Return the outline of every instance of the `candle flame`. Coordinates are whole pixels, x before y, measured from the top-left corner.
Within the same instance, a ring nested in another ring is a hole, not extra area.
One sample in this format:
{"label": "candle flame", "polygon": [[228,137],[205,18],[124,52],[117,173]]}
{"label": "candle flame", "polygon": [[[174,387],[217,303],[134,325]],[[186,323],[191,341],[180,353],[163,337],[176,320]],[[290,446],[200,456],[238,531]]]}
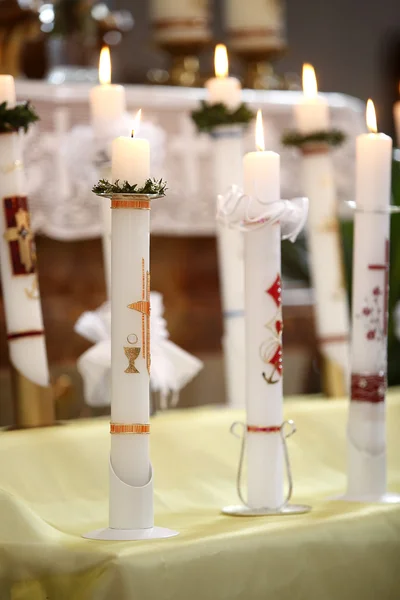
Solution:
{"label": "candle flame", "polygon": [[110,52],[108,46],[104,46],[100,52],[99,65],[99,80],[101,84],[110,84],[111,80],[111,63]]}
{"label": "candle flame", "polygon": [[367,126],[370,132],[373,133],[377,133],[377,122],[375,109],[373,101],[370,99],[368,99],[366,109],[366,118]]}
{"label": "candle flame", "polygon": [[308,98],[314,98],[318,95],[318,90],[317,81],[314,68],[312,65],[306,63],[303,65],[302,78],[302,82],[304,95]]}
{"label": "candle flame", "polygon": [[256,147],[258,151],[265,151],[264,135],[262,115],[262,112],[260,108],[257,112],[256,122],[255,135],[255,139]]}
{"label": "candle flame", "polygon": [[135,135],[135,131],[136,132],[139,130],[140,126],[142,111],[142,109],[139,109],[134,119],[134,126],[131,132],[131,135],[132,139]]}
{"label": "candle flame", "polygon": [[215,48],[214,61],[215,73],[216,77],[221,78],[227,77],[229,72],[229,67],[227,51],[226,46],[222,44],[217,44]]}

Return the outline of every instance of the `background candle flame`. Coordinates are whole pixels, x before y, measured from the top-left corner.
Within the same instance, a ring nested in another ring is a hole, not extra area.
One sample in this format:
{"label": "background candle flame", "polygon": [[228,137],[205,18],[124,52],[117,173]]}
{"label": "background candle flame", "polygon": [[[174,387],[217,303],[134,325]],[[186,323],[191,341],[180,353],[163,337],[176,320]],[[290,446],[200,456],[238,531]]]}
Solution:
{"label": "background candle flame", "polygon": [[109,48],[105,45],[100,52],[99,65],[99,80],[101,84],[110,84],[111,80],[111,61]]}
{"label": "background candle flame", "polygon": [[377,122],[375,109],[373,101],[370,99],[368,99],[366,109],[366,118],[367,126],[370,132],[373,133],[377,133]]}
{"label": "background candle flame", "polygon": [[215,73],[216,77],[221,78],[226,77],[229,72],[229,68],[227,50],[225,45],[221,44],[217,44],[215,48],[214,61]]}
{"label": "background candle flame", "polygon": [[258,151],[265,151],[264,132],[263,127],[262,112],[260,108],[257,112],[256,123],[255,133],[255,137],[256,147]]}
{"label": "background candle flame", "polygon": [[132,139],[135,135],[135,131],[137,133],[140,127],[141,119],[142,109],[139,109],[134,119],[134,126],[131,132],[131,135]]}
{"label": "background candle flame", "polygon": [[311,65],[306,63],[303,65],[302,78],[302,82],[304,95],[309,98],[315,98],[318,93],[318,89],[316,77],[314,67]]}

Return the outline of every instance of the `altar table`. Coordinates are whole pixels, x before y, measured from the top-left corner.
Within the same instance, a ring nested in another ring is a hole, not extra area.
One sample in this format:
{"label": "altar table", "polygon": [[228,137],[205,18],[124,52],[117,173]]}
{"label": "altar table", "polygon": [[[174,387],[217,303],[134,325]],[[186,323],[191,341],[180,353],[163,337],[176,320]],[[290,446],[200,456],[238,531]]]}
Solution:
{"label": "altar table", "polygon": [[[228,432],[232,421],[243,418],[243,413],[222,408],[204,408],[169,412],[155,417],[152,423],[151,446],[155,477],[155,524],[179,530],[180,536],[168,540],[141,542],[99,542],[82,539],[80,534],[107,525],[107,489],[109,438],[107,421],[102,419],[84,420],[41,430],[4,432],[0,434],[0,600],[286,600],[398,600],[400,596],[400,506],[343,503],[328,499],[343,491],[345,486],[345,441],[347,401],[330,401],[312,398],[285,402],[285,417],[295,419],[299,431],[289,441],[295,484],[295,501],[313,504],[312,513],[296,516],[244,518],[223,516],[219,510],[225,505],[237,502],[235,487],[239,442]],[[400,492],[400,390],[390,392],[388,403],[388,457],[390,490]]]}
{"label": "altar table", "polygon": [[[24,157],[25,170],[33,228],[46,236],[65,241],[94,238],[103,234],[99,199],[90,191],[101,175],[94,167],[96,144],[90,127],[89,96],[91,85],[66,83],[59,85],[42,82],[16,80],[17,100],[31,100],[41,119],[30,131],[25,140],[26,153]],[[167,197],[152,206],[151,229],[153,234],[181,236],[215,236],[215,187],[212,174],[212,142],[209,135],[197,133],[190,114],[206,96],[206,89],[201,89],[161,86],[125,85],[127,105],[131,115],[142,107],[144,123],[153,124],[147,132],[152,151],[152,171],[168,182]],[[281,192],[284,199],[302,195],[301,178],[301,161],[298,153],[291,148],[283,147],[280,140],[284,132],[294,127],[293,107],[303,95],[301,91],[243,90],[243,99],[254,112],[261,107],[263,111],[267,149],[279,152],[281,159]],[[325,95],[329,105],[332,126],[346,133],[346,143],[332,153],[335,181],[340,207],[345,206],[342,201],[354,199],[355,140],[357,135],[366,131],[364,102],[342,94],[330,93]],[[254,126],[249,126],[244,141],[244,151],[254,150]],[[147,134],[143,123],[140,136]]]}

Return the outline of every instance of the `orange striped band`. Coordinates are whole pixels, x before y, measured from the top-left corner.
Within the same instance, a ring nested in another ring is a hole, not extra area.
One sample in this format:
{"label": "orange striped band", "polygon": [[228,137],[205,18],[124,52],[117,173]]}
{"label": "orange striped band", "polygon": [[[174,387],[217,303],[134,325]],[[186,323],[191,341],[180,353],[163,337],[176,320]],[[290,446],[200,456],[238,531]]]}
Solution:
{"label": "orange striped band", "polygon": [[309,142],[304,144],[299,147],[303,155],[309,155],[324,154],[330,152],[330,145],[325,142]]}
{"label": "orange striped band", "polygon": [[141,435],[150,433],[150,424],[144,424],[136,423],[132,424],[110,423],[110,434],[137,434]]}
{"label": "orange striped band", "polygon": [[126,208],[130,208],[144,210],[150,210],[150,200],[125,200],[111,199],[111,209]]}

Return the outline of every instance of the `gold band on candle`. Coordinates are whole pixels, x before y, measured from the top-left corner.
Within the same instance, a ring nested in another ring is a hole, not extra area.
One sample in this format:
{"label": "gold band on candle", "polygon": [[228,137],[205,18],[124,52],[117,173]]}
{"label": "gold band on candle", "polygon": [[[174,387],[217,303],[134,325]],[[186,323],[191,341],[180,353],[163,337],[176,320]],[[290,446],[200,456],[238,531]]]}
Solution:
{"label": "gold band on candle", "polygon": [[111,201],[111,208],[113,209],[126,208],[130,208],[142,210],[150,210],[150,200],[119,200],[113,198]]}
{"label": "gold band on candle", "polygon": [[150,424],[144,424],[136,423],[132,424],[110,423],[110,434],[129,434],[144,435],[150,433]]}
{"label": "gold band on candle", "polygon": [[317,342],[319,345],[330,344],[341,343],[345,343],[349,341],[349,335],[347,334],[334,334],[330,335],[327,335],[321,336],[317,338]]}

